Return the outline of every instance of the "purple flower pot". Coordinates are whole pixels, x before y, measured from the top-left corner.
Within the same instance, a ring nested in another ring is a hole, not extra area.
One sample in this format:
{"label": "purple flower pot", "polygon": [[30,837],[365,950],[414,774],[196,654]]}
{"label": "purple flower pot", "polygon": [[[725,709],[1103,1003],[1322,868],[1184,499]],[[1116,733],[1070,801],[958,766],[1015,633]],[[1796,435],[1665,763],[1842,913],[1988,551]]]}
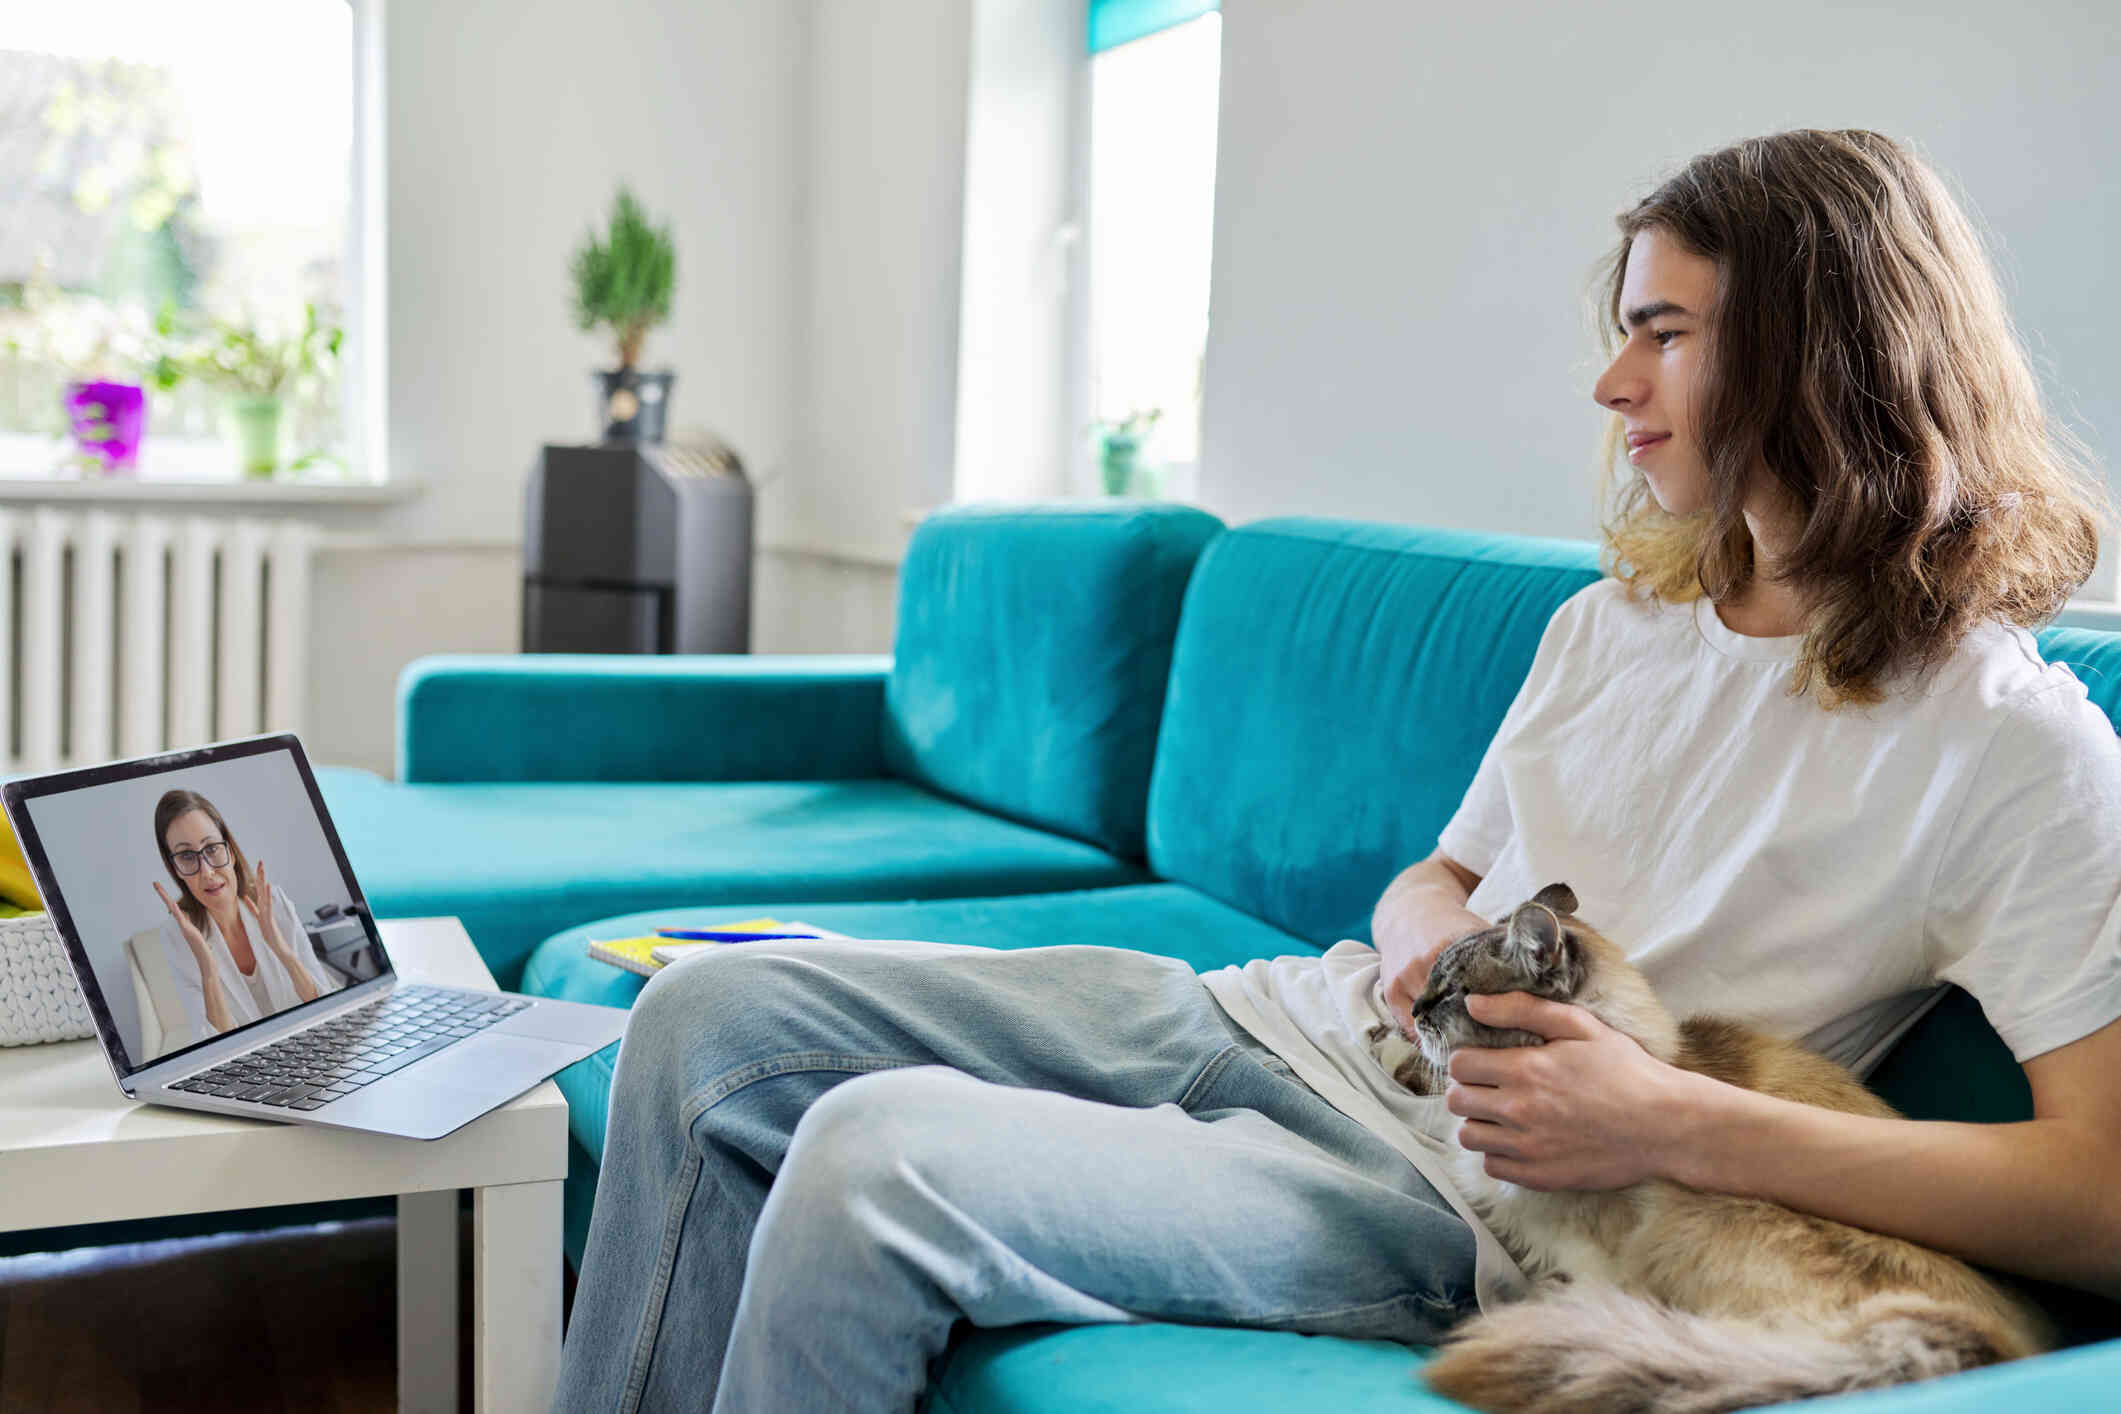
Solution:
{"label": "purple flower pot", "polygon": [[74,439],[85,461],[98,465],[102,475],[129,475],[136,472],[139,447],[144,429],[146,402],[142,386],[96,381],[69,384],[66,393],[66,404]]}

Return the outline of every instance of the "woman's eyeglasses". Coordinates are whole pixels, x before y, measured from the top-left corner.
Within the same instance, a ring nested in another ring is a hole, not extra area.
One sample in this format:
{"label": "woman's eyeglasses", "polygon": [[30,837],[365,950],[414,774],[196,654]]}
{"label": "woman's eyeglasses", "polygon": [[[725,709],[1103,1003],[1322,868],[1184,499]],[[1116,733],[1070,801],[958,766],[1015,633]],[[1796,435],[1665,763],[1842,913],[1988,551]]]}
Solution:
{"label": "woman's eyeglasses", "polygon": [[189,877],[199,873],[202,859],[207,866],[217,868],[226,867],[230,860],[230,850],[226,841],[212,841],[199,850],[182,849],[171,851],[171,857],[178,874]]}

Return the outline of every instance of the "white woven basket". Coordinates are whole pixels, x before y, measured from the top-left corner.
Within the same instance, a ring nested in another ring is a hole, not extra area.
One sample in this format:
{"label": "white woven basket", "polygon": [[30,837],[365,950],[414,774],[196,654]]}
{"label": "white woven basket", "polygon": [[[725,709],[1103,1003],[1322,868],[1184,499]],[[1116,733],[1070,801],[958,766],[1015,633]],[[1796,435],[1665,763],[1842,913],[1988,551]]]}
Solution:
{"label": "white woven basket", "polygon": [[0,1047],[62,1041],[94,1036],[94,1025],[63,945],[47,914],[39,913],[0,920]]}

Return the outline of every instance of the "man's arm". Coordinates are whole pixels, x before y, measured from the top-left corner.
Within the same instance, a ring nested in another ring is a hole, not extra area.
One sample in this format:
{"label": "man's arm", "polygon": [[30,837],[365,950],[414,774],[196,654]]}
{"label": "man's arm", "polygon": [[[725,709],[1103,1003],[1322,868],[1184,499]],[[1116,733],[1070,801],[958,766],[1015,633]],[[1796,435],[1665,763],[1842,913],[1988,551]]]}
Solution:
{"label": "man's arm", "polygon": [[1448,942],[1470,931],[1491,926],[1488,921],[1464,907],[1482,879],[1439,851],[1403,870],[1388,886],[1372,913],[1372,939],[1382,961],[1381,974],[1387,981],[1384,999],[1403,1025],[1411,1025],[1410,1006],[1424,984],[1433,958]]}
{"label": "man's arm", "polygon": [[1857,1116],[1769,1097],[1667,1065],[1578,1007],[1513,993],[1468,1000],[1476,1018],[1489,1025],[1529,1029],[1549,1038],[1543,1047],[1461,1050],[1451,1061],[1447,1108],[1467,1119],[1460,1142],[1485,1154],[1489,1175],[1537,1189],[1608,1189],[1659,1176],[1697,1188],[1765,1198],[1790,1208],[1914,1241],[1988,1266],[2121,1297],[2121,1205],[2112,1201],[2112,1176],[2121,1166],[2121,1021],[2024,1063],[2036,1110],[2031,1121],[1994,1125]]}
{"label": "man's arm", "polygon": [[1979,1263],[2121,1297],[2121,1204],[2114,1201],[2113,1178],[2121,1169],[2121,1020],[2023,1064],[2034,1098],[2034,1119],[2014,1124],[1979,1124],[1873,1118],[1829,1111],[1722,1086],[1701,1096],[1669,1176],[1694,1186],[1760,1197],[1852,1225],[1903,1237]]}

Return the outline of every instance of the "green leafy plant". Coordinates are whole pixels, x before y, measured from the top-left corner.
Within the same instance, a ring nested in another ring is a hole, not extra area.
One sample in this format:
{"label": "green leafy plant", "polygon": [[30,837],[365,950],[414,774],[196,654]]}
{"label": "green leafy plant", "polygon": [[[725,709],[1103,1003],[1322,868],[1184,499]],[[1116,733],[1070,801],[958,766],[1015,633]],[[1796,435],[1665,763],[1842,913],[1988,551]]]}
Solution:
{"label": "green leafy plant", "polygon": [[1147,439],[1162,414],[1161,408],[1133,409],[1124,418],[1100,421],[1095,425],[1101,445],[1108,448],[1114,446],[1137,447]]}
{"label": "green leafy plant", "polygon": [[669,317],[675,280],[675,246],[668,227],[652,227],[629,191],[622,187],[617,194],[607,235],[601,241],[593,230],[572,257],[571,269],[575,290],[575,315],[578,327],[585,331],[608,325],[615,337],[621,370],[636,367],[646,333]]}
{"label": "green leafy plant", "polygon": [[172,346],[155,361],[153,373],[155,385],[166,391],[187,376],[249,397],[274,398],[288,396],[334,369],[343,339],[341,327],[319,323],[315,304],[304,304],[301,328],[285,335],[250,322],[209,318],[186,339],[174,309],[166,305],[156,320],[156,333]]}

